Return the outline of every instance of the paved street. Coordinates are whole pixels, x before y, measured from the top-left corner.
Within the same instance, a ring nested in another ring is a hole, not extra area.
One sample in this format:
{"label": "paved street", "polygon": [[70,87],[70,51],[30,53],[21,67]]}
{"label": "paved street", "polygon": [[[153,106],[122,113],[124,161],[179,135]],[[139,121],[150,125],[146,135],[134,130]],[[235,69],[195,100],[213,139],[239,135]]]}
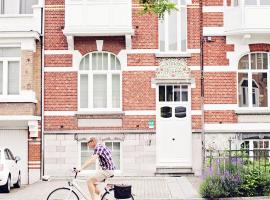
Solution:
{"label": "paved street", "polygon": [[[108,182],[115,183],[132,184],[132,189],[136,200],[152,200],[187,199],[199,199],[198,194],[192,185],[188,178],[184,177],[117,177]],[[6,194],[0,193],[0,200],[45,200],[49,193],[55,188],[62,186],[67,186],[67,180],[52,180],[47,182],[39,182],[29,186],[24,186],[20,189],[13,189],[10,194]],[[86,190],[85,180],[79,184]]]}

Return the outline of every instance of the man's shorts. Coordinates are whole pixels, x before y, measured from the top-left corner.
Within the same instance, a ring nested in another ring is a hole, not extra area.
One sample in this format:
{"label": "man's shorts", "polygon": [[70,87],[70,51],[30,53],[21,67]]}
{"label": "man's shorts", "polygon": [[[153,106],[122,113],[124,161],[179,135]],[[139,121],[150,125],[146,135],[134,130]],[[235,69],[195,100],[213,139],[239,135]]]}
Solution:
{"label": "man's shorts", "polygon": [[94,177],[98,182],[102,182],[106,180],[108,178],[114,175],[113,171],[111,170],[99,170],[93,175],[93,179]]}

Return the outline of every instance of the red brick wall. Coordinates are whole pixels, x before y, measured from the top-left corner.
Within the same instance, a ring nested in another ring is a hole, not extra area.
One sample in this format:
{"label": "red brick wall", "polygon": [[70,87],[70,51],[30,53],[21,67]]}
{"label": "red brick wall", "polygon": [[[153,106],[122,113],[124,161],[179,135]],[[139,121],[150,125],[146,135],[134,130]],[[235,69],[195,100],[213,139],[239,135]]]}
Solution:
{"label": "red brick wall", "polygon": [[51,73],[45,73],[45,110],[52,111],[76,111],[77,109],[77,73],[75,72],[55,72]]}
{"label": "red brick wall", "polygon": [[198,129],[196,130],[201,129],[201,116],[199,115],[193,115],[192,118],[192,129],[196,129],[194,130]]}
{"label": "red brick wall", "polygon": [[205,103],[208,104],[236,104],[237,102],[237,90],[236,73],[232,72],[206,72],[205,75]]}
{"label": "red brick wall", "polygon": [[77,129],[77,119],[75,117],[71,116],[45,116],[44,121],[45,119],[45,129],[46,131],[53,130],[70,130]]}
{"label": "red brick wall", "polygon": [[[149,129],[148,126],[148,121],[151,120],[155,120],[155,116],[125,116],[123,119],[123,128],[126,129]],[[155,124],[155,128],[156,126],[156,122],[154,122]]]}
{"label": "red brick wall", "polygon": [[206,111],[205,114],[205,123],[236,123],[237,121],[237,116],[234,111]]}
{"label": "red brick wall", "polygon": [[187,11],[187,28],[188,36],[187,34],[188,44],[188,48],[200,48],[200,9],[197,5],[197,7],[192,6],[188,6]]}
{"label": "red brick wall", "polygon": [[123,110],[155,110],[155,89],[151,89],[151,78],[155,78],[155,72],[123,72],[122,90],[123,92]]}
{"label": "red brick wall", "polygon": [[203,26],[206,27],[222,27],[223,25],[223,14],[221,11],[220,13],[216,12],[206,12],[208,13],[203,13]]}
{"label": "red brick wall", "polygon": [[125,49],[125,38],[121,36],[117,37],[113,36],[115,37],[75,37],[74,41],[75,49],[81,51],[79,52],[83,55],[88,53],[92,51],[96,51],[97,49],[96,44],[96,40],[103,40],[103,51],[106,51],[111,52],[115,54],[117,54],[123,49]]}
{"label": "red brick wall", "polygon": [[70,54],[66,54],[64,55],[45,55],[45,66],[48,67],[72,67],[72,55]]}
{"label": "red brick wall", "polygon": [[139,9],[135,8],[133,8],[132,17],[132,21],[133,29],[135,30],[135,34],[132,38],[132,48],[135,49],[157,49],[158,47],[158,20],[157,16],[148,14],[147,15],[143,15],[141,14]]}
{"label": "red brick wall", "polygon": [[155,55],[156,54],[129,54],[128,57],[128,66],[158,66],[158,61]]}
{"label": "red brick wall", "polygon": [[226,53],[227,51],[231,51],[233,50],[232,45],[227,45],[226,42],[226,37],[212,37],[212,41],[210,42],[205,42],[204,45],[204,65],[211,66],[215,66],[222,65],[220,66],[229,65],[229,61],[226,57]]}
{"label": "red brick wall", "polygon": [[191,93],[192,99],[191,98],[192,107],[191,105],[192,110],[200,110],[201,104],[201,72],[199,71],[192,71],[192,77],[195,79],[196,87],[192,89],[192,95]]}
{"label": "red brick wall", "polygon": [[203,0],[203,5],[206,6],[222,6],[223,4],[223,0]]}
{"label": "red brick wall", "polygon": [[251,44],[249,45],[250,51],[250,52],[261,51],[269,52],[270,50],[270,44],[260,43],[256,44]]}
{"label": "red brick wall", "polygon": [[45,45],[45,50],[63,50],[67,49],[67,42],[66,38],[63,33],[62,30],[64,27],[64,7],[45,7],[45,42],[44,47]]}
{"label": "red brick wall", "polygon": [[200,66],[200,54],[199,53],[195,53],[190,56],[192,57],[187,58],[187,65],[190,66]]}

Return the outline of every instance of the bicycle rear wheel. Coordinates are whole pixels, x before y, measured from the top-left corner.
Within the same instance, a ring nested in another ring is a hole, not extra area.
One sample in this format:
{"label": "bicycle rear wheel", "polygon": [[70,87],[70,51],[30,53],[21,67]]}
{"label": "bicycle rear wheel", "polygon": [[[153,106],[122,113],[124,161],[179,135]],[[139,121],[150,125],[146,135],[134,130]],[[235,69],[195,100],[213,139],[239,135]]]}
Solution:
{"label": "bicycle rear wheel", "polygon": [[79,198],[77,194],[72,190],[68,189],[70,188],[66,188],[62,187],[64,188],[58,188],[53,191],[48,195],[47,200],[79,200]]}
{"label": "bicycle rear wheel", "polygon": [[[114,189],[113,188],[108,191],[110,192],[105,192],[102,197],[101,200],[117,200],[114,196]],[[132,194],[131,193],[131,197],[124,200],[134,200],[134,198]]]}

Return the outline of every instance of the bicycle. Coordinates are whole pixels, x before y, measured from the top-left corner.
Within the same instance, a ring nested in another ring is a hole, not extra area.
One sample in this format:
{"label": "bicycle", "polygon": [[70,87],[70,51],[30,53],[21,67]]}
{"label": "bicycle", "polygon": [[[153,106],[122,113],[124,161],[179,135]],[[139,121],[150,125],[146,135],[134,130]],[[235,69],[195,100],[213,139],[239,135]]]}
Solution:
{"label": "bicycle", "polygon": [[[78,172],[76,168],[73,168],[73,173],[75,173],[75,174],[74,178],[70,181],[68,181],[68,183],[69,187],[61,187],[54,190],[48,195],[47,200],[80,200],[78,193],[82,196],[84,200],[91,200],[88,196],[80,187],[77,183],[77,176],[79,172]],[[119,186],[111,184],[107,184],[105,180],[99,183],[105,183],[104,192],[101,196],[101,200],[108,200],[123,199],[127,199],[134,200],[134,198],[130,190],[130,195],[128,196],[123,196],[126,198],[122,198],[121,193],[119,198],[119,191],[114,190]],[[115,198],[115,196],[118,197],[118,198]],[[130,189],[131,191],[131,187],[130,185]],[[129,197],[130,198],[127,198],[125,197]],[[114,176],[110,177],[111,178]]]}

